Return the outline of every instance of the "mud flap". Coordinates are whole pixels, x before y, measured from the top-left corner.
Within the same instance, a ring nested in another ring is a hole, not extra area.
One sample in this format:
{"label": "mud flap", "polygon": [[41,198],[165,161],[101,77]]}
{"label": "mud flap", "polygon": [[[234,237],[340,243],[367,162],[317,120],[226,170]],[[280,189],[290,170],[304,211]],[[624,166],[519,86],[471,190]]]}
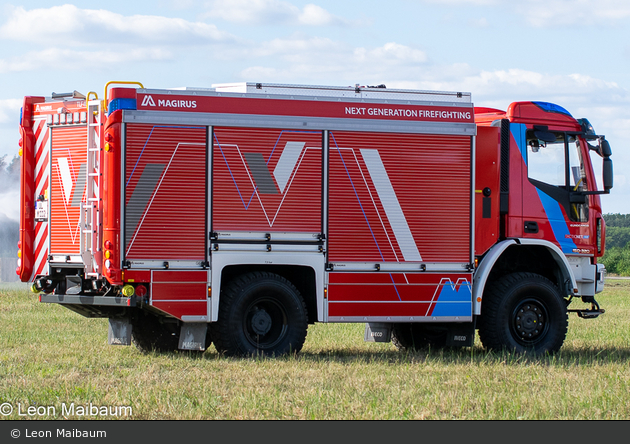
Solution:
{"label": "mud flap", "polygon": [[365,329],[364,342],[391,342],[391,335],[392,325],[389,323],[366,323]]}
{"label": "mud flap", "polygon": [[446,342],[446,347],[468,347],[473,346],[474,342],[474,335],[475,329],[473,323],[464,323],[460,324],[453,324],[449,326],[448,331]]}
{"label": "mud flap", "polygon": [[208,325],[207,323],[184,323],[181,327],[178,348],[182,350],[193,350],[204,351],[206,348],[205,344]]}
{"label": "mud flap", "polygon": [[108,339],[108,345],[131,345],[131,333],[132,327],[129,318],[109,318]]}

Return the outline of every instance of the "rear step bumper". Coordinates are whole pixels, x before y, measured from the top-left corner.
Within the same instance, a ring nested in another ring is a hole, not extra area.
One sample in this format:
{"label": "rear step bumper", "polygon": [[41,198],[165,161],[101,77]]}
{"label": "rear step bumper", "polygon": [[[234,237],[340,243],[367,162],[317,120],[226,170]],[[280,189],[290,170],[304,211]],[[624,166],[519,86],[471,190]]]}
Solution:
{"label": "rear step bumper", "polygon": [[136,296],[128,297],[98,296],[94,296],[54,294],[39,294],[39,301],[45,303],[55,303],[67,305],[91,305],[117,307],[136,307]]}

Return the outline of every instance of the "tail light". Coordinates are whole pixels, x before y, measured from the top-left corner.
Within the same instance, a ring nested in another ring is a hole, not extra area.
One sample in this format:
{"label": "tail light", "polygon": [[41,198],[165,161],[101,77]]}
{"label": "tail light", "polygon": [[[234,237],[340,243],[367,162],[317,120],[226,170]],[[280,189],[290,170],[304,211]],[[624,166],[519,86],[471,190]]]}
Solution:
{"label": "tail light", "polygon": [[21,241],[18,241],[18,245],[17,256],[18,257],[17,262],[17,267],[16,272],[19,276],[21,267],[22,261],[22,252],[21,245],[22,245]]}
{"label": "tail light", "polygon": [[105,260],[104,263],[107,272],[112,266],[112,261],[114,257],[113,248],[113,244],[110,240],[106,240],[104,243],[104,251],[103,255]]}
{"label": "tail light", "polygon": [[107,153],[113,151],[114,147],[114,137],[111,133],[107,132],[104,137],[105,142],[104,149]]}
{"label": "tail light", "polygon": [[148,292],[146,286],[142,285],[138,285],[135,290],[136,295],[139,297],[143,298]]}

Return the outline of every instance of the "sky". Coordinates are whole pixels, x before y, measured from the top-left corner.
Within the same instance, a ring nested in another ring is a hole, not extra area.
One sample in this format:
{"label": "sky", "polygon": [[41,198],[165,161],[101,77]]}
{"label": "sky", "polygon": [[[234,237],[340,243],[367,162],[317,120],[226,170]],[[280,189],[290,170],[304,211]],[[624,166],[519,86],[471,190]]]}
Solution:
{"label": "sky", "polygon": [[[209,87],[214,83],[257,82],[339,86],[384,84],[389,88],[471,92],[474,105],[506,109],[511,102],[525,100],[550,101],[567,109],[575,118],[587,117],[598,134],[603,134],[612,146],[615,177],[611,194],[602,197],[604,213],[630,213],[629,141],[630,133],[630,4],[627,0],[392,0],[386,2],[366,0],[213,0],[125,0],[60,2],[32,0],[0,3],[0,157],[17,155],[19,112],[24,95],[49,96],[54,92],[96,92],[101,99],[107,81],[140,81],[146,88]],[[16,191],[0,190],[0,213],[18,220]]]}

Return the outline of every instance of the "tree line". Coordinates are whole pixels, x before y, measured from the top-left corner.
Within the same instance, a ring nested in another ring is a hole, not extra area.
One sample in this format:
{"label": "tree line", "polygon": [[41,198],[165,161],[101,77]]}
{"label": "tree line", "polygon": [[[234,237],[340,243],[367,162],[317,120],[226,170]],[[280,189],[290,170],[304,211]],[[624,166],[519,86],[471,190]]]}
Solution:
{"label": "tree line", "polygon": [[[17,244],[19,232],[19,222],[8,218],[2,213],[0,213],[0,257],[17,257]],[[5,155],[0,158],[0,194],[7,193],[19,189],[20,169],[20,158],[17,156],[12,159]]]}
{"label": "tree line", "polygon": [[624,276],[630,276],[630,214],[616,214],[605,214],[603,217],[606,224],[605,247],[605,254],[600,260],[606,267],[607,273]]}
{"label": "tree line", "polygon": [[0,158],[0,193],[19,187],[20,171],[20,159],[17,155],[12,159],[8,159],[6,154]]}

